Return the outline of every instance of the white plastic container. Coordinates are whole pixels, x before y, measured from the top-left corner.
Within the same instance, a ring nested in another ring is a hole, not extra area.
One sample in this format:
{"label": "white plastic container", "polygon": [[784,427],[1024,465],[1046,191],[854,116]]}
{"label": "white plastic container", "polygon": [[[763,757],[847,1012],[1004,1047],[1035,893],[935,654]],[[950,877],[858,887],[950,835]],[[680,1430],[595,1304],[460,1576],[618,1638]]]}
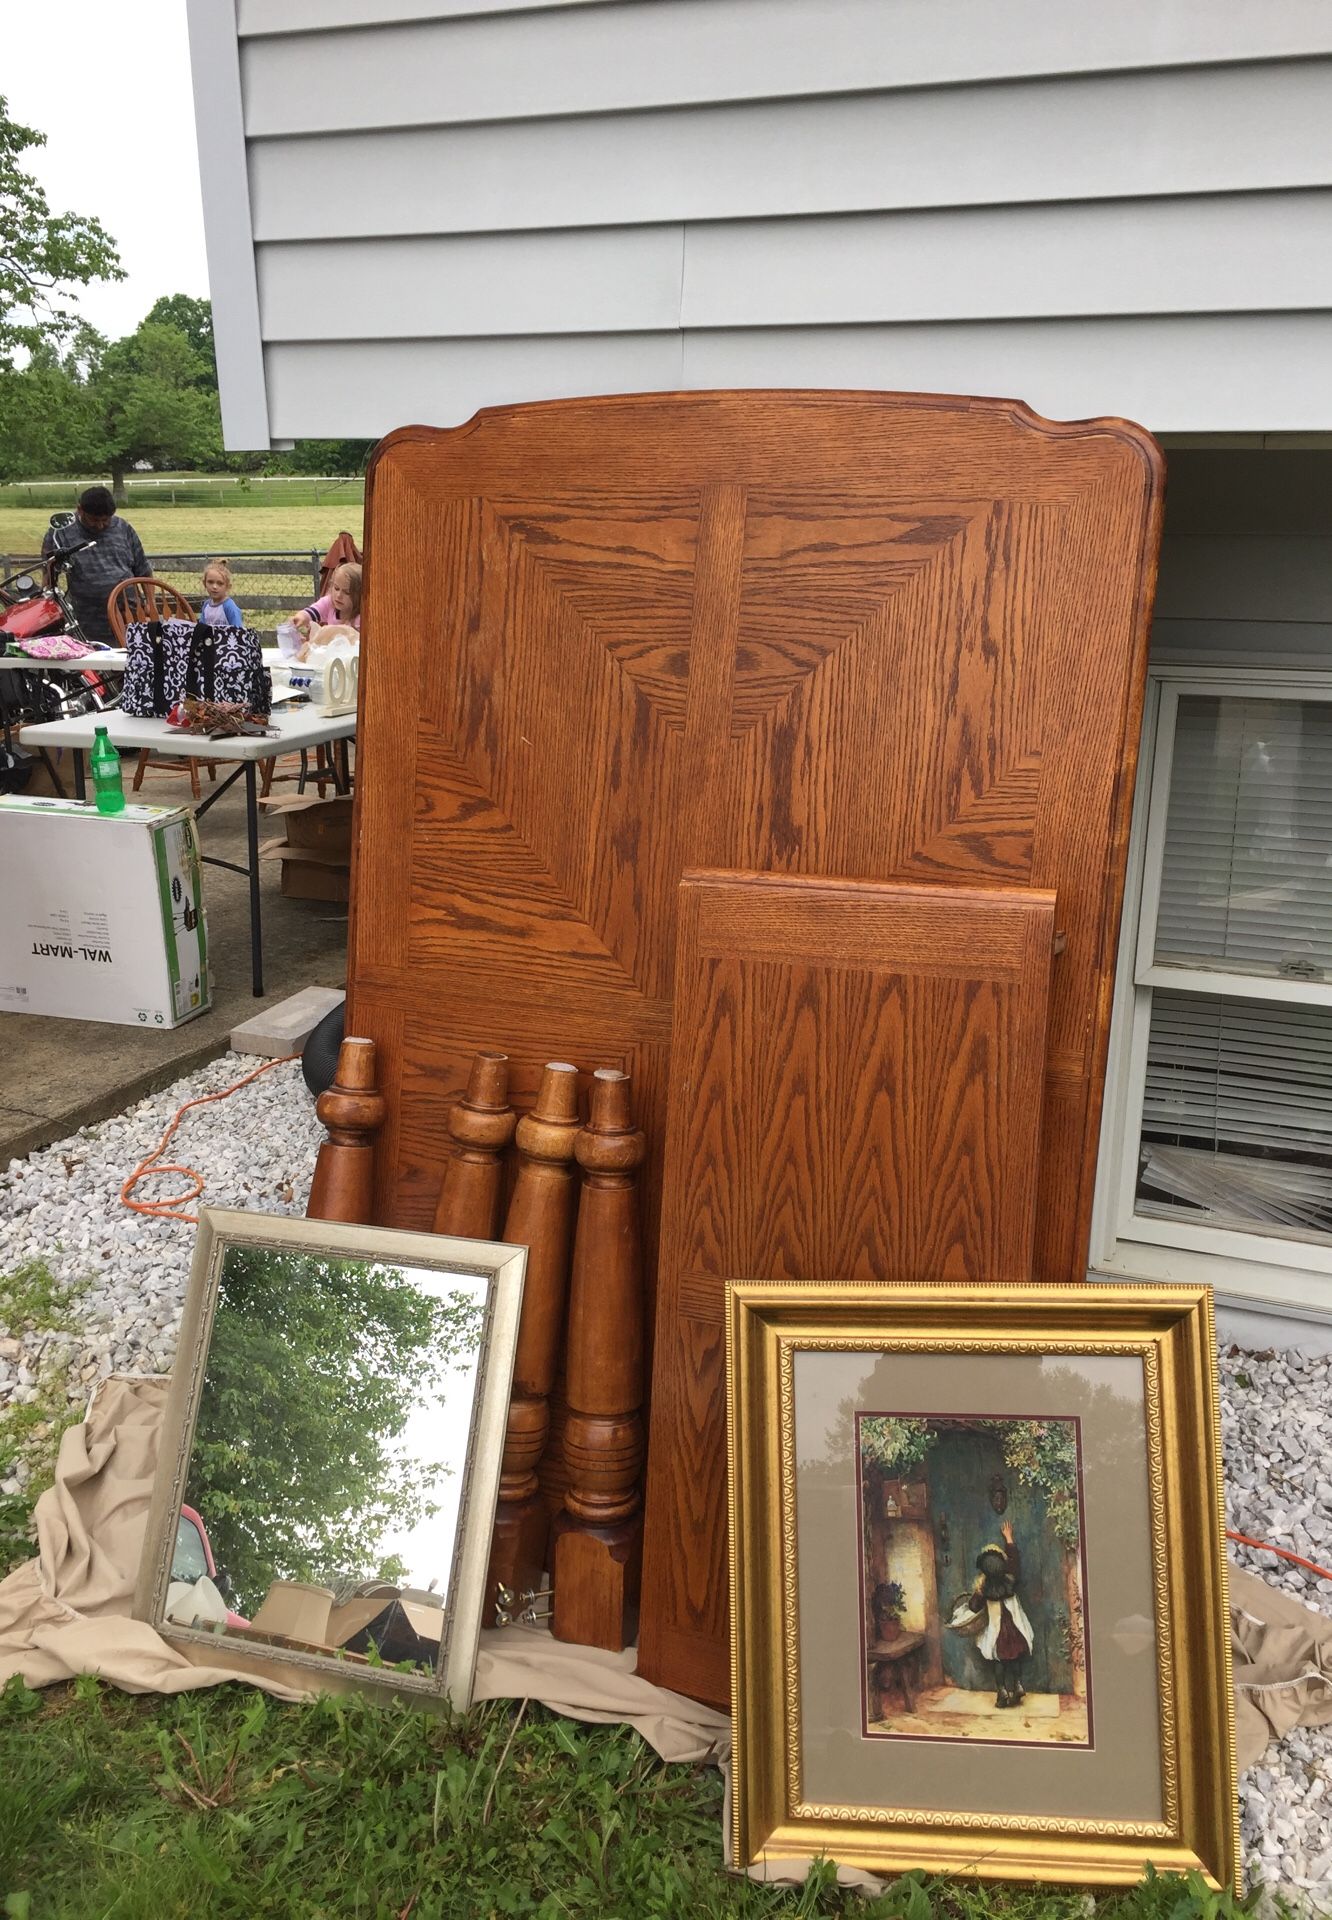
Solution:
{"label": "white plastic container", "polygon": [[305,693],[313,706],[329,717],[355,711],[357,703],[359,670],[359,644],[355,644],[342,633],[338,633],[324,646],[311,648],[305,661],[291,664],[288,673],[288,682],[293,692]]}

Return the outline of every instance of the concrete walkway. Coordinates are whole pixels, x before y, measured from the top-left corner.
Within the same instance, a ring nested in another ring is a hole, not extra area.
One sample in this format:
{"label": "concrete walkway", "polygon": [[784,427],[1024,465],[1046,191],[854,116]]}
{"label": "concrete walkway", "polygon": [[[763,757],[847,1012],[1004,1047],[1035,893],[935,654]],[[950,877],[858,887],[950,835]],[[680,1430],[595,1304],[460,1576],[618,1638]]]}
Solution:
{"label": "concrete walkway", "polygon": [[[215,1003],[207,1013],[168,1033],[148,1032],[136,1027],[0,1013],[0,1165],[117,1111],[226,1049],[232,1029],[258,1011],[309,985],[340,987],[345,983],[347,907],[284,899],[280,891],[280,862],[266,859],[261,865],[265,996],[256,1000],[251,991],[247,881],[210,865],[203,870]],[[203,851],[242,863],[246,858],[244,788],[239,782],[199,823]],[[149,772],[138,798],[157,804],[182,804],[190,799],[188,775]],[[261,843],[281,837],[281,825],[261,820]],[[283,783],[274,792],[291,793],[295,788]],[[126,761],[127,790],[133,766]]]}

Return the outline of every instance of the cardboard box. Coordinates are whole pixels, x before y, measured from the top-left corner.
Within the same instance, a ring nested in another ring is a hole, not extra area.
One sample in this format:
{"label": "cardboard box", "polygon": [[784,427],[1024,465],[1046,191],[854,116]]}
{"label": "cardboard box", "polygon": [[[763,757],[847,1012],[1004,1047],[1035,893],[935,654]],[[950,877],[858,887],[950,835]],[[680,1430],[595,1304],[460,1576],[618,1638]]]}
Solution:
{"label": "cardboard box", "polygon": [[89,804],[17,794],[0,798],[0,870],[4,875],[4,910],[0,917],[0,1010],[172,1029],[206,1010],[212,998],[196,823],[190,808],[129,805],[119,815],[101,816]]}
{"label": "cardboard box", "polygon": [[336,853],[349,863],[351,846],[353,799],[350,795],[324,798],[308,793],[303,795],[266,798],[261,804],[285,829],[285,844],[292,847],[308,847]]}
{"label": "cardboard box", "polygon": [[332,903],[348,903],[350,896],[350,869],[345,858],[316,849],[282,846],[275,850],[282,863],[281,890],[284,897]]}
{"label": "cardboard box", "polygon": [[281,889],[284,897],[331,903],[346,903],[350,894],[350,868],[353,801],[349,795],[320,799],[318,795],[311,794],[269,799],[262,804],[284,827],[285,839],[265,844],[262,857],[282,860]]}

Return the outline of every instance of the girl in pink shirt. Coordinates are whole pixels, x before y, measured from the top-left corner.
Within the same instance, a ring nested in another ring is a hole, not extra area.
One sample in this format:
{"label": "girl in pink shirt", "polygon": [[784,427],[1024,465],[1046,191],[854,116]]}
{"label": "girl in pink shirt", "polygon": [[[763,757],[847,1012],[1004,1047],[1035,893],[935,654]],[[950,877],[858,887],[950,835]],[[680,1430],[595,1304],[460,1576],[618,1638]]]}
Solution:
{"label": "girl in pink shirt", "polygon": [[317,641],[317,628],[328,625],[349,625],[359,633],[362,586],[362,570],[359,564],[348,562],[336,568],[330,578],[328,592],[292,617],[292,623],[308,642],[313,637]]}

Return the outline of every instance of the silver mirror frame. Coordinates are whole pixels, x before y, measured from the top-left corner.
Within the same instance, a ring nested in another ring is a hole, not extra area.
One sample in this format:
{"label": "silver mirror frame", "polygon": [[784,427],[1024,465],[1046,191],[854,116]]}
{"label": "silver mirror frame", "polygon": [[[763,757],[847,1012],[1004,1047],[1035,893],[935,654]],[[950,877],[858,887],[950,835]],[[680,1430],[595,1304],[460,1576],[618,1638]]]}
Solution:
{"label": "silver mirror frame", "polygon": [[[133,1612],[196,1664],[219,1667],[246,1677],[268,1676],[318,1691],[358,1691],[462,1711],[470,1705],[494,1523],[528,1249],[497,1243],[239,1211],[203,1209],[201,1215],[161,1438]],[[238,1644],[234,1637],[163,1621],[166,1597],[226,1251],[236,1245],[355,1258],[484,1278],[489,1285],[439,1664],[434,1675],[417,1676],[388,1668],[367,1667],[296,1649]]]}

